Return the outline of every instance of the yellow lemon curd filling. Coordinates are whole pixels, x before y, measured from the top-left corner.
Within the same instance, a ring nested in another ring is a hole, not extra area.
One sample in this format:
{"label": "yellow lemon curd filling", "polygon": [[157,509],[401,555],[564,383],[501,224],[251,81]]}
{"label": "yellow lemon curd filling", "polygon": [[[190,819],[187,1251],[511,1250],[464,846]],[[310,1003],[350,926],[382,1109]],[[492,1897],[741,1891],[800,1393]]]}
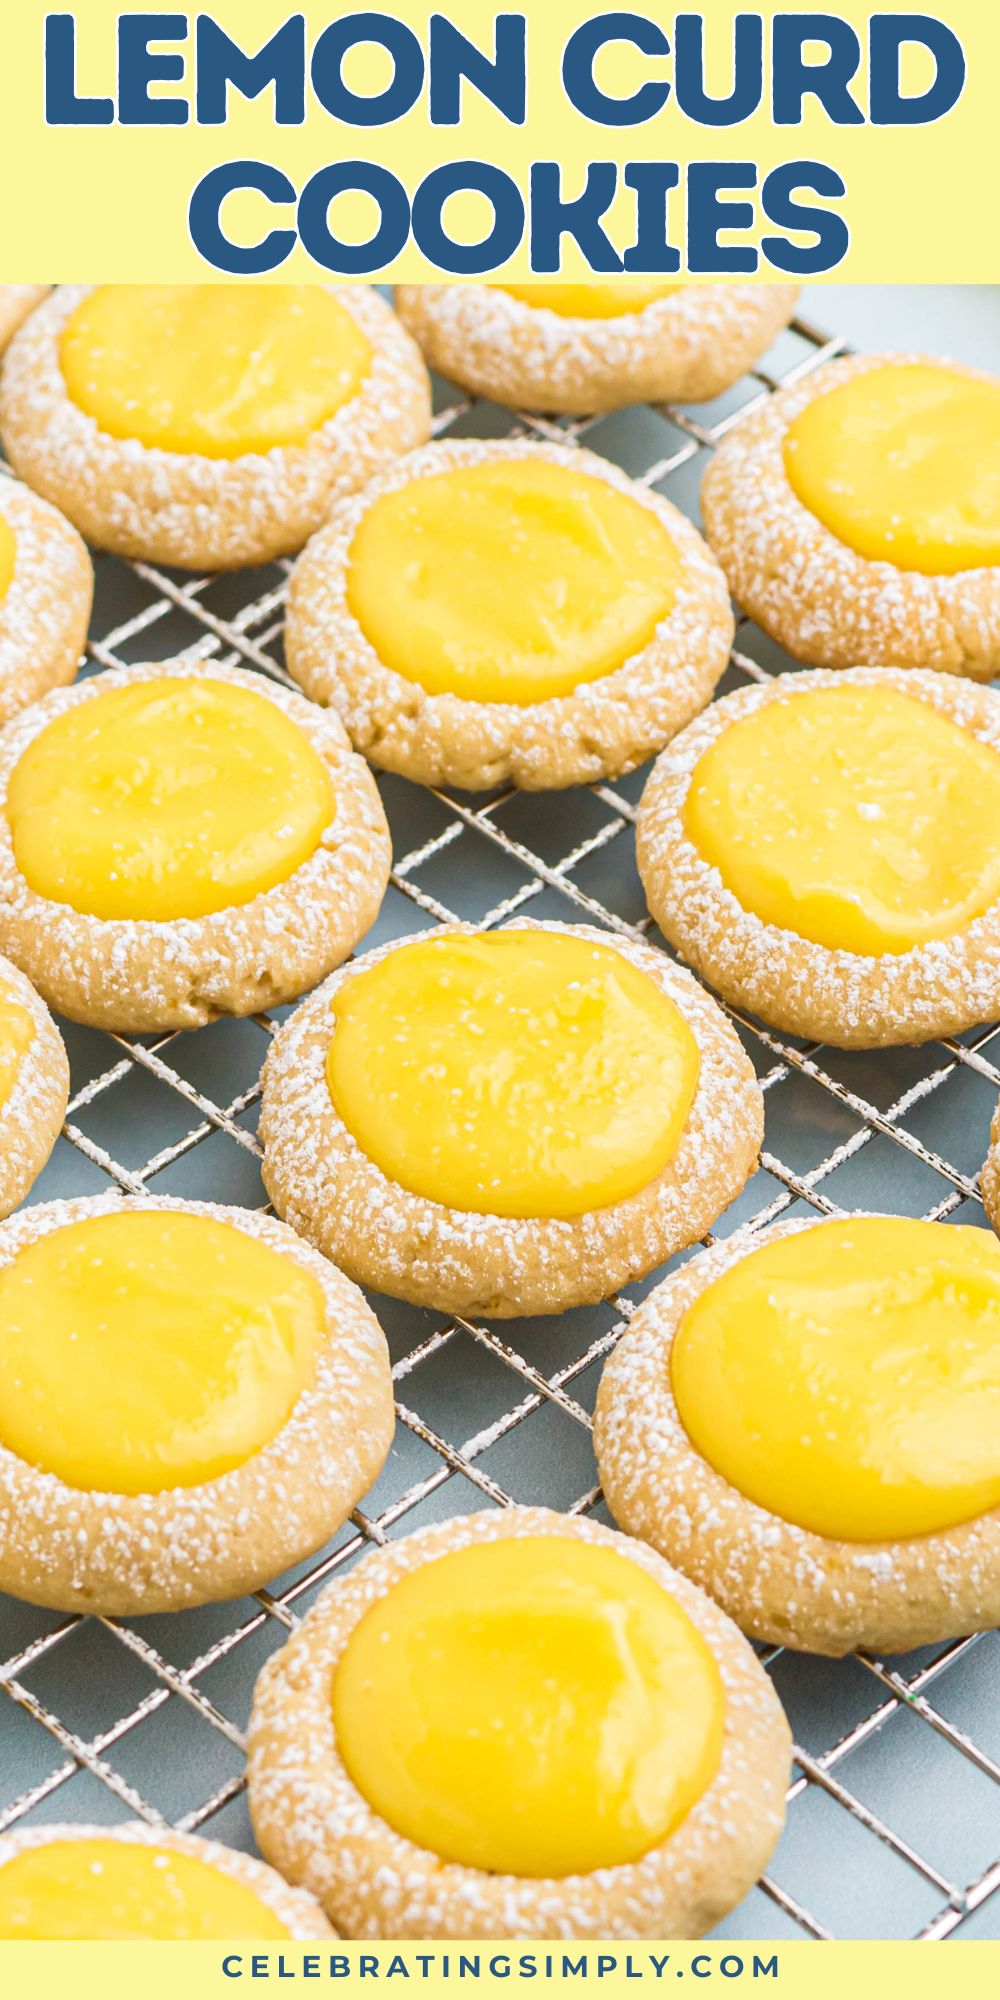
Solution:
{"label": "yellow lemon curd filling", "polygon": [[6,595],[14,576],[16,560],[16,536],[8,520],[0,513],[0,604]]}
{"label": "yellow lemon curd filling", "polygon": [[348,1640],[333,1681],[333,1714],[338,1746],[352,1780],[369,1804],[396,1832],[450,1862],[523,1876],[556,1877],[634,1862],[672,1833],[713,1780],[720,1761],[725,1715],[723,1685],[712,1653],[686,1614],[655,1580],[618,1552],[565,1537],[540,1536],[477,1544],[429,1561],[394,1584],[366,1613]]}
{"label": "yellow lemon curd filling", "polygon": [[863,557],[929,575],[947,575],[1000,562],[1000,381],[977,381],[945,367],[904,364],[872,368],[817,397],[790,424],[783,449],[787,477],[797,497],[836,538]]}
{"label": "yellow lemon curd filling", "polygon": [[519,458],[487,462],[417,479],[380,497],[365,511],[351,546],[347,590],[349,608],[382,662],[433,694],[452,694],[474,701],[525,704],[568,694],[576,687],[610,674],[646,646],[675,605],[683,565],[671,538],[651,509],[602,480],[555,464]]}
{"label": "yellow lemon curd filling", "polygon": [[623,281],[610,284],[588,283],[569,284],[547,283],[506,284],[496,287],[513,298],[530,306],[546,308],[562,317],[606,320],[640,312],[648,306],[679,291],[681,286],[653,281]]}
{"label": "yellow lemon curd filling", "polygon": [[230,1225],[188,1212],[102,1214],[49,1232],[23,1249],[0,1273],[0,1441],[22,1460],[80,1490],[147,1495],[212,1481],[253,1457],[281,1430],[303,1390],[311,1384],[327,1325],[324,1297],[315,1279],[287,1257]]}
{"label": "yellow lemon curd filling", "polygon": [[846,687],[796,693],[765,705],[726,727],[694,769],[684,809],[686,834],[743,908],[763,921],[830,949],[871,955],[896,954],[963,931],[1000,898],[1000,755],[928,704],[884,687]]}
{"label": "yellow lemon curd filling", "polygon": [[196,286],[104,285],[90,292],[70,315],[59,347],[62,373],[71,400],[108,436],[173,453],[228,459],[304,443],[357,393],[372,363],[371,344],[342,304],[320,286],[221,285]]}
{"label": "yellow lemon curd filling", "polygon": [[431,938],[402,947],[344,983],[336,995],[326,1077],[333,1105],[362,1150],[387,1177],[414,1194],[456,1209],[514,1217],[576,1216],[632,1196],[664,1169],[676,1150],[697,1087],[698,1046],[682,1013],[651,979],[612,949],[559,933],[527,931]]}
{"label": "yellow lemon curd filling", "polygon": [[7,809],[17,867],[36,894],[95,918],[167,921],[201,916],[249,901],[289,878],[315,852],[335,810],[333,792],[322,761],[302,730],[261,694],[231,684],[164,678],[103,692],[61,714],[32,740],[15,767],[8,786]]}
{"label": "yellow lemon curd filling", "polygon": [[201,1858],[152,1845],[86,1837],[51,1841],[22,1851],[0,1867],[0,1939],[8,1941],[77,1941],[279,1939],[289,1936],[287,1928],[248,1886]]}
{"label": "yellow lemon curd filling", "polygon": [[12,1092],[23,1060],[34,1039],[35,1025],[30,1013],[22,1004],[14,999],[5,985],[0,981],[0,1111],[7,1102]]}
{"label": "yellow lemon curd filling", "polygon": [[672,1385],[681,1421],[697,1449],[732,1486],[777,1517],[826,1537],[866,1543],[918,1536],[955,1527],[1000,1504],[1000,1244],[986,1231],[906,1219],[862,1218],[825,1224],[756,1249],[708,1286],[683,1317],[672,1349]]}

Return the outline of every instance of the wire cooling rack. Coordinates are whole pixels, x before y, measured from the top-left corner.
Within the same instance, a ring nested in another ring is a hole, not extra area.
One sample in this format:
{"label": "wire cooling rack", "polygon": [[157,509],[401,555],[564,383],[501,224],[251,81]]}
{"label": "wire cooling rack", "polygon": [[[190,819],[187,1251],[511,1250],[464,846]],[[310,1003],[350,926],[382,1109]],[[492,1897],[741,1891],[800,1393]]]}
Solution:
{"label": "wire cooling rack", "polygon": [[[447,1515],[519,1501],[602,1514],[590,1437],[592,1404],[603,1360],[656,1275],[602,1306],[494,1328],[375,1299],[392,1347],[399,1420],[393,1452],[375,1488],[329,1548],[250,1599],[137,1621],[65,1618],[0,1598],[0,1832],[57,1819],[167,1823],[250,1847],[241,1746],[256,1674],[321,1588],[371,1545]],[[720,1929],[719,1936],[767,1938],[1000,1936],[1000,1637],[992,1634],[886,1661],[862,1654],[837,1665],[775,1650],[764,1655],[792,1722],[797,1744],[787,1829],[767,1877]],[[786,1216],[876,1207],[949,1221],[985,1223],[976,1180],[1000,1079],[1000,1027],[917,1049],[849,1055],[778,1037],[738,1018],[766,1097],[767,1131],[761,1167],[716,1234]],[[644,772],[566,794],[453,796],[382,778],[397,860],[373,944],[458,917],[491,928],[520,913],[594,923],[631,938],[650,933],[631,850]],[[172,1193],[263,1207],[256,1128],[259,1071],[275,1022],[263,1017],[139,1042],[65,1025],[74,1078],[66,1127],[32,1200],[105,1191]],[[101,557],[88,670],[188,652],[284,679],[280,630],[288,564],[232,576],[189,578]],[[845,343],[797,320],[753,375],[711,407],[640,409],[580,422],[521,417],[441,391],[435,425],[438,436],[522,436],[583,441],[695,515],[705,457],[722,436],[776,387],[843,351]],[[793,664],[745,620],[721,692]]]}

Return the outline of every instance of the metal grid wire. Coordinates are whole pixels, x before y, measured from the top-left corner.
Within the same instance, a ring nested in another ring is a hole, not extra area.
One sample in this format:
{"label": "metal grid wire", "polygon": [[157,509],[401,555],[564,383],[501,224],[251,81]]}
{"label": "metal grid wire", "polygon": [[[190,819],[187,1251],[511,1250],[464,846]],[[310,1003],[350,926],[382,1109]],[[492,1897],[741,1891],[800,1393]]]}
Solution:
{"label": "metal grid wire", "polygon": [[[62,1818],[108,1822],[134,1816],[250,1845],[241,1748],[255,1674],[321,1587],[367,1547],[438,1517],[518,1500],[602,1512],[590,1439],[592,1403],[603,1359],[656,1275],[603,1306],[494,1328],[375,1300],[392,1348],[399,1420],[395,1448],[371,1496],[321,1555],[245,1601],[147,1620],[72,1619],[0,1599],[0,1831]],[[995,1633],[887,1662],[865,1655],[835,1665],[774,1650],[764,1656],[792,1720],[797,1746],[786,1833],[766,1879],[721,1928],[720,1935],[769,1938],[1000,1936],[1000,1732],[992,1690],[1000,1643]],[[765,1091],[768,1130],[760,1169],[717,1233],[786,1216],[873,1207],[981,1224],[976,1176],[1000,1079],[1000,1028],[914,1049],[848,1056],[779,1037],[736,1017]],[[519,913],[592,922],[631,938],[650,932],[632,856],[633,823],[645,772],[564,795],[451,796],[381,779],[398,857],[373,943],[458,917],[491,928]],[[171,1193],[264,1206],[255,1126],[260,1065],[275,1022],[264,1018],[136,1041],[66,1026],[75,1082],[63,1136],[31,1199],[107,1190]],[[186,653],[239,664],[282,680],[281,618],[288,563],[231,577],[183,577],[100,558],[90,669]],[[568,422],[522,417],[442,391],[435,427],[437,435],[526,436],[587,443],[694,514],[706,453],[776,387],[844,351],[844,343],[796,320],[761,368],[718,403],[696,412],[671,407]],[[745,620],[722,691],[793,664]]]}

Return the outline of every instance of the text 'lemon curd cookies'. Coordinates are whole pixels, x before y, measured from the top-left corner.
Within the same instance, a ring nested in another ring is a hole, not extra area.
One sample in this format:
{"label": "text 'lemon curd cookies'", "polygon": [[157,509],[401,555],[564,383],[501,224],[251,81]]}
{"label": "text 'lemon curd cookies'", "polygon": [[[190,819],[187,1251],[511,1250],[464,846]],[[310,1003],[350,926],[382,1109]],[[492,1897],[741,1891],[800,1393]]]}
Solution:
{"label": "text 'lemon curd cookies'", "polygon": [[337,708],[355,745],[377,764],[424,783],[484,789],[510,780],[537,790],[621,774],[661,747],[709,698],[727,662],[734,628],[725,580],[691,523],[662,497],[635,484],[607,462],[582,450],[527,442],[434,444],[398,463],[338,507],[295,566],[284,642],[289,670],[312,698]]}
{"label": "text 'lemon curd cookies'", "polygon": [[0,1228],[0,1589],[58,1610],[125,1615],[174,1609],[242,1594],[313,1553],[334,1534],[381,1469],[394,1428],[387,1348],[377,1320],[349,1280],[281,1224],[260,1213],[177,1200],[111,1197],[39,1205]]}
{"label": "text 'lemon curd cookies'", "polygon": [[334,1935],[318,1904],[305,1892],[290,1888],[273,1869],[247,1855],[211,1841],[137,1823],[118,1826],[42,1825],[0,1839],[0,1942],[137,1941],[313,1940]]}
{"label": "text 'lemon curd cookies'", "polygon": [[780,1029],[845,1048],[928,1041],[1000,1017],[1000,698],[995,692],[936,674],[862,668],[841,673],[786,675],[722,699],[677,737],[655,766],[638,815],[637,860],[651,911],[670,942],[726,999]]}
{"label": "text 'lemon curd cookies'", "polygon": [[700,1236],[743,1187],[756,1161],[762,1130],[762,1099],[749,1061],[716,1004],[662,953],[588,928],[519,923],[495,934],[454,926],[369,953],[310,995],[273,1042],[263,1074],[264,1179],[278,1213],[359,1281],[422,1305],[499,1317],[552,1312],[604,1297]]}
{"label": "text 'lemon curd cookies'", "polygon": [[704,1587],[753,1638],[835,1656],[861,1645],[879,1652],[904,1650],[994,1625],[1000,1615],[1000,1247],[988,1230],[881,1216],[782,1224],[717,1245],[665,1281],[644,1301],[605,1370],[598,1396],[595,1438],[603,1487],[615,1519]]}
{"label": "text 'lemon curd cookies'", "polygon": [[11,724],[0,739],[0,943],[56,1009],[84,1023],[128,1032],[196,1027],[221,1014],[245,1015],[298,996],[344,958],[375,919],[388,878],[392,856],[384,814],[370,771],[350,749],[338,717],[256,675],[215,665],[178,662],[108,672],[46,698]]}
{"label": "text 'lemon curd cookies'", "polygon": [[93,571],[84,542],[60,513],[18,481],[0,478],[0,726],[44,693],[73,681],[86,642],[93,596]]}
{"label": "text 'lemon curd cookies'", "polygon": [[737,603],[796,657],[815,666],[846,667],[859,663],[933,668],[988,681],[1000,670],[1000,379],[937,357],[867,355],[833,362],[769,399],[726,437],[704,479],[702,505],[709,541],[722,563]]}
{"label": "text 'lemon curd cookies'", "polygon": [[341,1933],[351,1937],[696,1937],[739,1901],[765,1865],[780,1832],[789,1770],[789,1732],[772,1686],[742,1637],[714,1605],[650,1551],[588,1520],[516,1506],[438,1525],[378,1550],[324,1593],[257,1683],[249,1743],[251,1813],[260,1847],[288,1879],[311,1889]]}
{"label": "text 'lemon curd cookies'", "polygon": [[429,435],[429,383],[417,348],[380,296],[367,287],[213,285],[60,287],[11,342],[0,381],[0,431],[10,459],[26,482],[60,507],[91,542],[123,555],[191,568],[228,568],[257,563],[300,548],[338,497]]}
{"label": "text 'lemon curd cookies'", "polygon": [[434,370],[471,392],[511,406],[586,414],[641,401],[706,401],[721,393],[750,368],[792,316],[798,288],[783,286],[687,286],[646,280],[586,284],[452,285],[401,286],[395,289],[396,308]]}
{"label": "text 'lemon curd cookies'", "polygon": [[24,1199],[47,1162],[65,1117],[69,1088],[69,1069],[64,1043],[44,1003],[20,970],[0,957],[0,1219],[5,1217]]}
{"label": "text 'lemon curd cookies'", "polygon": [[29,315],[51,291],[51,286],[18,285],[0,285],[0,355]]}
{"label": "text 'lemon curd cookies'", "polygon": [[983,1199],[986,1211],[996,1230],[1000,1235],[1000,1103],[998,1103],[991,1127],[989,1148],[981,1179]]}

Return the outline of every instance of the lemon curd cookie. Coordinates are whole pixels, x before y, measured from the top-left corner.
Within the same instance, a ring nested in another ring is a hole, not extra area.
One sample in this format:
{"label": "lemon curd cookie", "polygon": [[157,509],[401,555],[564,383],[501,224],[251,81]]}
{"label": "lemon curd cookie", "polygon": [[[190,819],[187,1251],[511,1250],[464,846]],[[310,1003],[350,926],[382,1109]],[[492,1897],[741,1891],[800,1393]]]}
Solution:
{"label": "lemon curd cookie", "polygon": [[497,1317],[549,1313],[602,1298],[700,1236],[742,1189],[756,1162],[762,1131],[762,1098],[749,1061],[716,1004],[661,952],[585,927],[520,923],[491,934],[456,926],[367,953],[312,994],[280,1031],[264,1064],[262,1120],[265,1184],[279,1213],[358,1281],[427,1307]]}
{"label": "lemon curd cookie", "polygon": [[924,1041],[1000,1017],[1000,696],[987,689],[929,672],[866,669],[785,676],[724,698],[678,736],[653,769],[638,816],[637,860],[650,908],[671,944],[728,1000],[784,1031],[850,1048]]}
{"label": "lemon curd cookie", "polygon": [[380,1326],[355,1286],[283,1225],[262,1213],[179,1200],[112,1196],[39,1205],[2,1226],[0,1237],[0,1589],[56,1610],[124,1615],[170,1610],[245,1593],[311,1554],[334,1534],[380,1471],[392,1437],[393,1412],[388,1354]]}
{"label": "lemon curd cookie", "polygon": [[6,1217],[23,1200],[47,1162],[62,1125],[68,1100],[69,1068],[64,1043],[44,1003],[20,970],[0,957],[0,1219]]}
{"label": "lemon curd cookie", "polygon": [[1000,1248],[988,1230],[882,1216],[781,1223],[718,1245],[666,1280],[644,1301],[604,1372],[597,1401],[595,1440],[604,1493],[618,1523],[647,1542],[707,1591],[755,1639],[837,1656],[857,1647],[896,1652],[994,1625],[1000,1616]]}
{"label": "lemon curd cookie", "polygon": [[744,1640],[712,1603],[646,1548],[588,1520],[516,1506],[437,1525],[376,1551],[324,1593],[257,1683],[249,1740],[250,1804],[258,1844],[288,1879],[312,1890],[342,1934],[351,1937],[688,1937],[700,1935],[742,1898],[767,1862],[781,1829],[789,1770],[789,1731],[772,1686]]}
{"label": "lemon curd cookie", "polygon": [[356,747],[382,766],[427,784],[485,789],[510,780],[533,789],[564,786],[626,772],[660,747],[707,702],[727,663],[734,628],[725,579],[694,528],[678,510],[592,453],[542,443],[435,443],[392,467],[338,507],[295,566],[289,600],[285,647],[289,669],[310,696],[337,708]]}
{"label": "lemon curd cookie", "polygon": [[86,642],[93,596],[93,571],[84,542],[57,510],[16,480],[0,478],[0,726],[46,692],[73,681]]}
{"label": "lemon curd cookie", "polygon": [[51,286],[16,285],[0,285],[0,354],[4,350],[15,333],[34,309],[50,292]]}
{"label": "lemon curd cookie", "polygon": [[316,1901],[303,1891],[290,1888],[275,1871],[259,1861],[213,1841],[135,1822],[117,1826],[43,1825],[0,1839],[0,1941],[137,1941],[316,1940],[335,1936]]}
{"label": "lemon curd cookie", "polygon": [[867,355],[834,361],[774,396],[727,437],[706,475],[701,496],[706,530],[739,604],[793,655],[812,665],[843,667],[858,663],[933,668],[989,681],[1000,669],[1000,379],[939,357]]}
{"label": "lemon curd cookie", "polygon": [[794,286],[680,286],[642,280],[587,284],[455,285],[401,286],[395,292],[397,311],[420,345],[430,366],[472,393],[512,406],[588,414],[640,401],[708,401],[728,388],[755,362],[792,316],[798,293]]}
{"label": "lemon curd cookie", "polygon": [[987,1214],[1000,1235],[1000,1103],[998,1103],[991,1127],[989,1150],[983,1169],[981,1182],[983,1199]]}
{"label": "lemon curd cookie", "polygon": [[0,385],[0,432],[12,463],[28,484],[57,504],[94,545],[128,556],[190,568],[220,569],[258,563],[300,548],[339,497],[429,434],[429,384],[418,349],[383,300],[367,287],[217,285],[62,287],[33,315],[9,348]]}
{"label": "lemon curd cookie", "polygon": [[132,1032],[197,1027],[221,1014],[245,1015],[298,996],[343,959],[375,919],[392,863],[386,821],[371,774],[349,746],[338,717],[258,676],[213,664],[176,662],[110,671],[48,697],[11,723],[0,740],[0,943],[57,1010],[91,1025]]}

